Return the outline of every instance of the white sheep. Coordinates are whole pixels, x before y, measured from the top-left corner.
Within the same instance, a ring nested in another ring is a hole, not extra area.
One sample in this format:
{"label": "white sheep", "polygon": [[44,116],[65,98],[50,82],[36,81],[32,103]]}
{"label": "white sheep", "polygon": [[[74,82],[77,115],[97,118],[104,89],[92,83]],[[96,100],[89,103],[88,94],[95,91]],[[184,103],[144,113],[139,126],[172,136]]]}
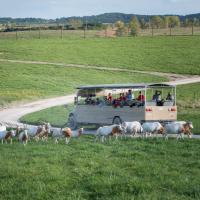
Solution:
{"label": "white sheep", "polygon": [[155,135],[159,134],[163,134],[164,130],[164,127],[158,122],[146,122],[142,124],[142,130],[143,128],[142,135],[143,137],[147,137],[148,135],[151,136],[151,134],[157,134]]}
{"label": "white sheep", "polygon": [[57,144],[59,139],[65,138],[65,143],[68,144],[71,138],[72,137],[79,138],[83,132],[84,129],[82,128],[77,129],[79,130],[71,130],[71,129],[67,127],[65,128],[53,128],[51,129],[52,133],[52,137],[55,139],[55,143]]}
{"label": "white sheep", "polygon": [[20,142],[22,142],[24,146],[27,145],[28,141],[29,138],[27,129],[26,129],[19,134],[19,138],[18,138]]}
{"label": "white sheep", "polygon": [[12,144],[12,136],[13,138],[16,134],[16,131],[12,130],[10,131],[6,131],[6,126],[0,126],[0,139],[3,145],[5,139],[6,144],[8,140],[10,140],[10,144]]}
{"label": "white sheep", "polygon": [[143,129],[140,122],[136,121],[132,121],[134,122],[124,122],[122,123],[122,127],[124,131],[125,136],[127,134],[128,134],[132,136],[134,136],[138,133],[142,133],[143,131]]}
{"label": "white sheep", "polygon": [[191,130],[193,129],[193,125],[192,122],[178,121],[174,122],[172,122],[168,124],[165,125],[164,130],[165,128],[165,132],[166,136],[168,134],[175,134],[177,135],[177,139],[182,138],[182,139],[184,138],[184,134],[185,134],[189,137],[187,138],[191,138],[192,136]]}
{"label": "white sheep", "polygon": [[101,140],[103,143],[105,139],[105,138],[111,136],[115,136],[117,140],[119,134],[122,134],[123,130],[122,126],[120,125],[118,125],[114,124],[114,125],[99,127],[96,132],[96,134],[95,143],[98,139]]}

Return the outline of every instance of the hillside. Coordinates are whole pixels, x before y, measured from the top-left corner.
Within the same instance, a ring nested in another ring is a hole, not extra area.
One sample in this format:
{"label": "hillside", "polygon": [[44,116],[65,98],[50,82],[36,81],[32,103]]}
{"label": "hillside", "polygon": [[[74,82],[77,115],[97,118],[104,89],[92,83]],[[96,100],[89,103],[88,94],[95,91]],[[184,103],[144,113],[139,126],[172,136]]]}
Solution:
{"label": "hillside", "polygon": [[[140,15],[134,14],[114,13],[104,13],[104,14],[88,16],[81,16],[83,17],[78,16],[68,17],[64,17],[55,19],[51,19],[33,18],[8,18],[10,17],[4,18],[0,18],[0,23],[3,24],[9,23],[24,24],[57,24],[61,23],[62,24],[67,22],[68,20],[73,19],[80,19],[81,21],[85,21],[87,17],[87,22],[90,23],[114,23],[119,20],[121,20],[127,23],[128,22],[129,22],[132,17],[133,16],[137,16],[139,20],[143,19],[146,21],[148,21],[151,16],[152,15]],[[182,15],[177,15],[183,23],[184,20],[185,21],[186,18],[195,18],[200,19],[200,13],[196,13],[198,14]],[[167,15],[159,15],[162,16],[169,16]]]}

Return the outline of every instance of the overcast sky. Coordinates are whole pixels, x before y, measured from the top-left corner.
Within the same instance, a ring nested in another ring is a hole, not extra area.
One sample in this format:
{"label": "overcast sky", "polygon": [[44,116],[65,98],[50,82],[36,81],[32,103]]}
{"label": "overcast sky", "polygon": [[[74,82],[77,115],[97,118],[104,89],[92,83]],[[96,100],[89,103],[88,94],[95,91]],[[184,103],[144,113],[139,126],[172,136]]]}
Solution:
{"label": "overcast sky", "polygon": [[74,16],[95,15],[104,13],[109,12],[119,12],[133,14],[182,14],[182,15],[200,12],[200,0],[0,0],[0,17],[33,17],[52,18],[56,18]]}

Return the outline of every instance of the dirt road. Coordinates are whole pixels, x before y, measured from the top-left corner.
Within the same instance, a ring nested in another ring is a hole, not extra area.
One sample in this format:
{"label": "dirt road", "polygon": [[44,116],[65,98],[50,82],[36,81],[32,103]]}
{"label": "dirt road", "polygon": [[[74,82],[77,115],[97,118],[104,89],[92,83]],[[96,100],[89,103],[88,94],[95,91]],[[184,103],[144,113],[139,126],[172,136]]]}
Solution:
{"label": "dirt road", "polygon": [[4,59],[0,59],[0,62],[20,63],[25,64],[45,65],[50,65],[60,67],[77,68],[91,69],[109,71],[115,71],[128,72],[137,73],[148,74],[152,75],[161,76],[169,78],[170,81],[173,81],[187,78],[191,79],[192,78],[199,78],[200,76],[192,75],[186,75],[171,73],[164,73],[160,72],[144,71],[134,70],[121,68],[117,68],[103,67],[86,65],[74,64],[58,63],[53,62],[35,61],[15,60],[5,59]]}

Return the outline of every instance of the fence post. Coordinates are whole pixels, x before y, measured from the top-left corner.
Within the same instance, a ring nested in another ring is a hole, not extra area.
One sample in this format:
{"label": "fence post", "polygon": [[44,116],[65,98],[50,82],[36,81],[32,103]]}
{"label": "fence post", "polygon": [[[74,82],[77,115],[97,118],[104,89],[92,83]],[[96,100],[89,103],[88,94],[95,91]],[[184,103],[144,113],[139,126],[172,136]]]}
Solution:
{"label": "fence post", "polygon": [[63,36],[63,26],[61,26],[61,36],[60,36],[62,40]]}
{"label": "fence post", "polygon": [[16,41],[18,38],[18,33],[16,28]]}
{"label": "fence post", "polygon": [[84,40],[86,37],[86,28],[84,26]]}
{"label": "fence post", "polygon": [[194,24],[192,22],[192,37],[194,34]]}
{"label": "fence post", "polygon": [[107,28],[105,28],[105,36],[107,39]]}
{"label": "fence post", "polygon": [[39,28],[39,40],[41,38],[41,34],[40,27]]}
{"label": "fence post", "polygon": [[154,35],[154,29],[152,25],[152,38]]}
{"label": "fence post", "polygon": [[172,36],[172,27],[170,25],[170,36]]}

